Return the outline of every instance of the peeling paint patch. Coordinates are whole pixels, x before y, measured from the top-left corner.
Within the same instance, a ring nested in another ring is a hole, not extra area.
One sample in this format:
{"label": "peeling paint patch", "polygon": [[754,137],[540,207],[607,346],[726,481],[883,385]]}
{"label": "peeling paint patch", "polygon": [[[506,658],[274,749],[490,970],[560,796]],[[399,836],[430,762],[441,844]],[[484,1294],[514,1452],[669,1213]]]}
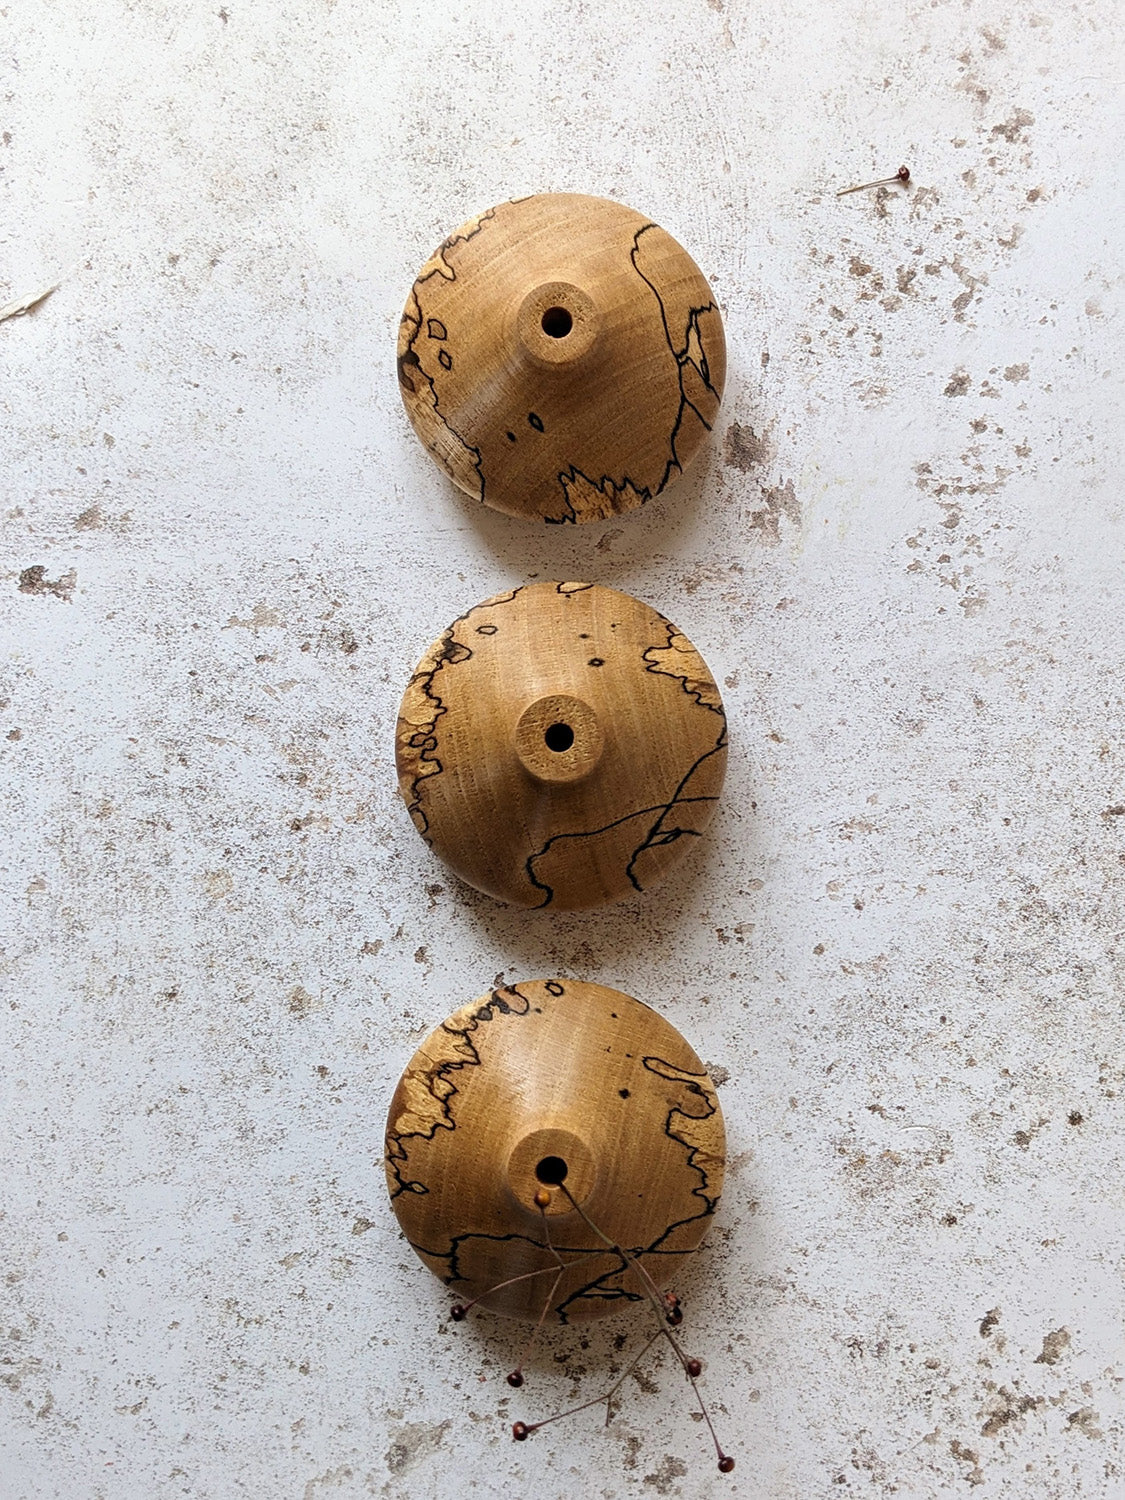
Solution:
{"label": "peeling paint patch", "polygon": [[1104,1435],[1102,1431],[1097,1425],[1099,1418],[1098,1412],[1092,1406],[1087,1406],[1068,1414],[1067,1423],[1069,1429],[1078,1431],[1091,1440],[1101,1440]]}
{"label": "peeling paint patch", "polygon": [[1002,138],[1009,143],[1013,144],[1024,139],[1027,128],[1035,123],[1035,116],[1023,108],[1017,108],[1009,115],[1005,121],[995,124],[992,128],[990,133],[993,138]]}
{"label": "peeling paint patch", "polygon": [[436,1452],[444,1445],[445,1436],[452,1423],[448,1419],[436,1425],[422,1422],[401,1424],[394,1432],[393,1441],[384,1455],[384,1462],[393,1475],[402,1475]]}
{"label": "peeling paint patch", "polygon": [[685,1476],[688,1471],[686,1464],[680,1458],[667,1453],[657,1470],[644,1476],[643,1481],[645,1487],[654,1489],[658,1494],[666,1496],[671,1494],[674,1481]]}
{"label": "peeling paint patch", "polygon": [[734,421],[728,428],[724,437],[723,456],[726,463],[744,473],[767,464],[774,455],[774,448],[766,431],[760,437],[752,428]]}
{"label": "peeling paint patch", "polygon": [[254,607],[249,619],[241,619],[232,615],[229,619],[226,628],[244,628],[256,631],[260,629],[274,627],[281,627],[284,623],[277,610],[260,601]]}
{"label": "peeling paint patch", "polygon": [[18,588],[21,593],[42,595],[49,594],[69,601],[78,577],[74,569],[52,581],[46,577],[46,567],[42,565],[33,565],[22,570],[19,576]]}
{"label": "peeling paint patch", "polygon": [[768,546],[779,545],[781,537],[781,521],[783,517],[798,527],[801,521],[801,512],[792,481],[787,479],[784,483],[762,490],[761,497],[765,503],[762,507],[751,512],[749,523],[751,531],[758,533],[762,541]]}
{"label": "peeling paint patch", "polygon": [[1044,1336],[1041,1353],[1036,1357],[1035,1363],[1051,1365],[1058,1364],[1063,1357],[1071,1342],[1069,1331],[1064,1327],[1049,1332]]}

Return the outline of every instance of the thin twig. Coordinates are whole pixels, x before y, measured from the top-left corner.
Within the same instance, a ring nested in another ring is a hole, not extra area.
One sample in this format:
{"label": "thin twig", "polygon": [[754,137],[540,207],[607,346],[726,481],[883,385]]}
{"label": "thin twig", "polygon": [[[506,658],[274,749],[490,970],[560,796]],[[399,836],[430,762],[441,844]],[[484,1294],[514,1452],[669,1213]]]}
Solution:
{"label": "thin twig", "polygon": [[[505,1288],[556,1270],[556,1265],[547,1265],[536,1270],[515,1276],[488,1288],[467,1304],[457,1304],[461,1309],[460,1320],[485,1298]],[[594,1251],[580,1253],[574,1260],[563,1264],[563,1270],[580,1264],[604,1252]]]}
{"label": "thin twig", "polygon": [[575,1407],[534,1423],[524,1424],[528,1433],[535,1431],[549,1424],[579,1413],[604,1401],[607,1406],[607,1426],[610,1419],[610,1404],[614,1395],[656,1341],[660,1334],[659,1329],[651,1337],[612,1387],[607,1391]]}

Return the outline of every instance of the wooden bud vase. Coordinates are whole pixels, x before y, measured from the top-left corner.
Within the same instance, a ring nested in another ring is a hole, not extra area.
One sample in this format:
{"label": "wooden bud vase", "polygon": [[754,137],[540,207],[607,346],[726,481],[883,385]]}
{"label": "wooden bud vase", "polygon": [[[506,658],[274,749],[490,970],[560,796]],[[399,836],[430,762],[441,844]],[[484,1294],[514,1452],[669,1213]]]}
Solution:
{"label": "wooden bud vase", "polygon": [[445,240],[420,271],[404,310],[398,344],[399,378],[406,409],[419,437],[454,482],[466,493],[509,515],[555,522],[602,520],[647,502],[681,473],[715,421],[725,381],[725,344],[721,315],[708,283],[694,261],[671,236],[636,211],[606,199],[575,194],[544,194],[499,205],[462,226]]}
{"label": "wooden bud vase", "polygon": [[678,1031],[648,1006],[611,988],[569,980],[531,981],[494,991],[456,1011],[423,1043],[403,1073],[391,1103],[386,1132],[386,1175],[394,1209],[407,1240],[426,1264],[464,1299],[512,1316],[537,1320],[547,1302],[562,1321],[596,1318],[644,1295],[641,1278],[621,1251],[642,1264],[657,1287],[666,1288],[704,1237],[723,1187],[725,1136],[720,1105],[704,1066]]}
{"label": "wooden bud vase", "polygon": [[457,619],[424,656],[404,692],[397,725],[396,760],[401,791],[419,833],[464,881],[504,902],[523,907],[585,908],[614,901],[654,885],[682,856],[709,824],[723,781],[727,752],[726,721],[717,686],[698,652],[670,621],[629,595],[596,584],[539,582],[492,597]]}

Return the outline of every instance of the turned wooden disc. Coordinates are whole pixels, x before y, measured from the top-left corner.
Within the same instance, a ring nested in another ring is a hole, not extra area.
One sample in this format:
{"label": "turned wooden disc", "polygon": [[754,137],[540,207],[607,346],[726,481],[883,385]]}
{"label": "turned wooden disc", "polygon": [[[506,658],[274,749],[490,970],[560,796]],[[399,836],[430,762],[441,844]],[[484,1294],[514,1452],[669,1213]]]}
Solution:
{"label": "turned wooden disc", "polygon": [[[550,1302],[562,1321],[598,1317],[644,1295],[640,1279],[617,1250],[609,1248],[556,1185],[560,1179],[597,1231],[641,1261],[658,1287],[667,1287],[703,1239],[722,1189],[726,1138],[718,1099],[702,1063],[678,1031],[648,1006],[613,989],[573,980],[531,981],[494,991],[453,1013],[421,1046],[402,1075],[391,1104],[386,1131],[386,1174],[394,1210],[414,1251],[466,1302],[480,1297],[489,1309],[523,1318],[539,1318],[559,1267],[550,1246],[568,1265]],[[541,1209],[534,1199],[546,1184],[551,1202]],[[490,1292],[512,1277],[527,1278]]]}
{"label": "turned wooden disc", "polygon": [[397,725],[396,758],[401,791],[418,831],[463,880],[500,900],[522,907],[583,908],[614,901],[654,885],[695,842],[712,817],[722,784],[727,754],[726,721],[718,689],[699,653],[671,622],[629,595],[596,584],[539,582],[488,599],[457,619],[423,657],[403,696]]}
{"label": "turned wooden disc", "polygon": [[508,514],[554,522],[599,520],[634,508],[658,494],[680,474],[715,421],[725,381],[725,345],[721,315],[708,283],[692,259],[670,235],[637,212],[611,200],[575,194],[544,194],[499,205],[462,226],[445,240],[421,270],[403,312],[398,349],[400,386],[407,411],[422,442],[461,490]]}

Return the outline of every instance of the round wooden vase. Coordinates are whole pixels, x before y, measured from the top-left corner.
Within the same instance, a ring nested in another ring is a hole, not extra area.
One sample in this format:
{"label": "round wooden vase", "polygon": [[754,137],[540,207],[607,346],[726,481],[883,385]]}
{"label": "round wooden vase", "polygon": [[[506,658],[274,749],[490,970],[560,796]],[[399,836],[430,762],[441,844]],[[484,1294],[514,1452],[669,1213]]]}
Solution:
{"label": "round wooden vase", "polygon": [[539,582],[490,598],[457,619],[423,657],[404,693],[397,726],[396,759],[401,791],[419,833],[464,881],[504,902],[523,907],[585,908],[614,901],[652,886],[684,855],[709,823],[722,785],[727,753],[726,721],[717,686],[698,652],[670,621],[629,595],[596,584]]}
{"label": "round wooden vase", "polygon": [[390,1107],[386,1133],[386,1174],[393,1207],[406,1237],[423,1261],[464,1299],[516,1317],[537,1319],[547,1304],[563,1321],[596,1318],[644,1295],[642,1280],[629,1258],[640,1262],[659,1288],[667,1287],[703,1239],[722,1189],[725,1137],[720,1106],[706,1070],[680,1033],[648,1006],[613,989],[571,980],[540,980],[498,989],[455,1012],[421,1045],[400,1079]]}
{"label": "round wooden vase", "polygon": [[501,204],[467,223],[445,240],[420,271],[404,310],[398,344],[399,379],[406,409],[419,437],[454,482],[469,495],[511,515],[555,522],[601,520],[649,501],[681,473],[715,421],[725,381],[725,345],[721,315],[710,287],[694,261],[670,235],[637,212],[611,200],[575,194],[545,194]]}

